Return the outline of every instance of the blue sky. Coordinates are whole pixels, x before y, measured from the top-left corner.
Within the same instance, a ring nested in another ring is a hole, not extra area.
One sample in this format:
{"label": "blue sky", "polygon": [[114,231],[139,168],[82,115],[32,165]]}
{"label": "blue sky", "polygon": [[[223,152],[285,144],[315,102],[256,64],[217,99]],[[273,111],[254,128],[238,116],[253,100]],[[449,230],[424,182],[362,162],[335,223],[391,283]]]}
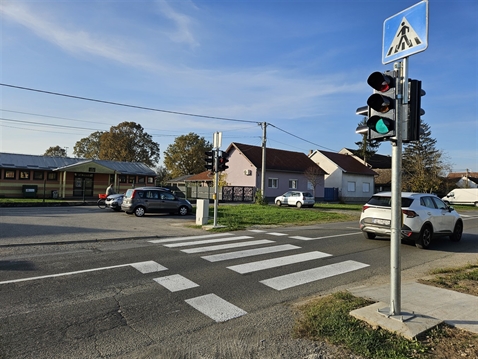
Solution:
{"label": "blue sky", "polygon": [[[9,85],[162,110],[238,120],[232,121],[190,116],[111,105],[4,86],[0,86],[0,152],[42,154],[51,146],[60,145],[72,156],[75,143],[95,131],[106,130],[124,121],[133,121],[140,124],[160,146],[162,154],[177,136],[193,132],[211,142],[215,131],[223,132],[222,150],[232,142],[261,145],[262,130],[258,123],[267,122],[267,147],[307,153],[316,149],[338,151],[343,147],[354,148],[361,137],[354,132],[361,117],[354,114],[356,109],[364,105],[372,90],[365,81],[371,72],[392,69],[393,64],[382,65],[382,36],[384,20],[417,3],[413,0],[279,1],[265,0],[242,1],[92,0],[83,1],[3,0],[0,4],[1,83]],[[429,0],[429,46],[425,51],[409,57],[409,77],[421,80],[426,95],[421,102],[427,114],[421,118],[430,125],[433,137],[455,171],[478,170],[478,2],[474,0]],[[384,141],[378,151],[382,154],[391,154],[391,144]]]}

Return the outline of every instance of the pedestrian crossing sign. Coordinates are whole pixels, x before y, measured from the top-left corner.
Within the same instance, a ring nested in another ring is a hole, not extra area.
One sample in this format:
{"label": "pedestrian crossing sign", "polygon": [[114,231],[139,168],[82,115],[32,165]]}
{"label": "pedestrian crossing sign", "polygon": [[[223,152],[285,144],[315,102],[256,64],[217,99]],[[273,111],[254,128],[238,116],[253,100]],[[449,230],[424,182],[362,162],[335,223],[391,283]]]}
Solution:
{"label": "pedestrian crossing sign", "polygon": [[422,1],[414,5],[389,18],[384,21],[383,34],[382,63],[386,64],[425,50],[428,46],[428,1]]}

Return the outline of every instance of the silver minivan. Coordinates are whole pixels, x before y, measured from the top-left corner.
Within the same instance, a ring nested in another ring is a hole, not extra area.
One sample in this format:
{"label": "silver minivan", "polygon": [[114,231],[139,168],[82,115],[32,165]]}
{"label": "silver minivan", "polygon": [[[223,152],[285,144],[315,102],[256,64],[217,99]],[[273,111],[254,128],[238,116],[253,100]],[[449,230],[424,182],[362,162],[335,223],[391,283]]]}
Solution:
{"label": "silver minivan", "polygon": [[188,200],[176,197],[171,191],[165,188],[155,187],[140,187],[142,188],[127,189],[120,208],[128,214],[134,214],[138,217],[142,217],[147,213],[163,213],[178,214],[183,216],[192,213],[192,205]]}

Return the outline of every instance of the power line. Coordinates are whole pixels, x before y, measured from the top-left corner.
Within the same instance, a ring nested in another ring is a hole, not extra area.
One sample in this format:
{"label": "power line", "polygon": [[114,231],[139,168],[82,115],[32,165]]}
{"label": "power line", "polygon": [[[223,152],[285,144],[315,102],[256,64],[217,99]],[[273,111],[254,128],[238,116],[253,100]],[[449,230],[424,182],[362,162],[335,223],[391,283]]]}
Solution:
{"label": "power line", "polygon": [[328,150],[334,152],[338,152],[338,151],[322,146],[307,140],[291,133],[278,127],[274,125],[269,123],[269,125],[277,129],[278,130],[283,132],[287,134],[303,141],[314,145]]}
{"label": "power line", "polygon": [[24,87],[0,83],[1,86],[31,91],[36,92],[65,97],[107,104],[119,106],[146,110],[159,112],[185,116],[196,117],[219,120],[240,122],[253,123],[259,123],[256,121],[243,120],[211,116],[203,115],[181,112],[152,108],[127,104],[96,99],[54,92]]}

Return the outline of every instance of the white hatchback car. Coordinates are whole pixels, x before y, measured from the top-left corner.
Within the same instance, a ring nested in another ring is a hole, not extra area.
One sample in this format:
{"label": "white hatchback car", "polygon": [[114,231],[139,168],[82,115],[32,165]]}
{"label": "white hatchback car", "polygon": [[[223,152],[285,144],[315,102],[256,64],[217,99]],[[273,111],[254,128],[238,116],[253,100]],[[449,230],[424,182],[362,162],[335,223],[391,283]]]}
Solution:
{"label": "white hatchback car", "polygon": [[[417,248],[428,248],[433,237],[444,236],[449,236],[450,240],[457,242],[461,240],[463,229],[463,222],[459,214],[451,207],[446,204],[439,198],[432,194],[402,192],[402,222],[401,235],[402,239],[414,240]],[[363,207],[359,223],[362,232],[365,238],[372,239],[378,236],[390,237],[391,233],[391,192],[382,192],[374,195]]]}
{"label": "white hatchback car", "polygon": [[289,191],[280,196],[276,197],[274,201],[276,205],[280,206],[284,204],[284,205],[295,206],[299,208],[304,207],[302,206],[309,207],[313,207],[315,203],[315,200],[312,194],[308,192],[296,191]]}

